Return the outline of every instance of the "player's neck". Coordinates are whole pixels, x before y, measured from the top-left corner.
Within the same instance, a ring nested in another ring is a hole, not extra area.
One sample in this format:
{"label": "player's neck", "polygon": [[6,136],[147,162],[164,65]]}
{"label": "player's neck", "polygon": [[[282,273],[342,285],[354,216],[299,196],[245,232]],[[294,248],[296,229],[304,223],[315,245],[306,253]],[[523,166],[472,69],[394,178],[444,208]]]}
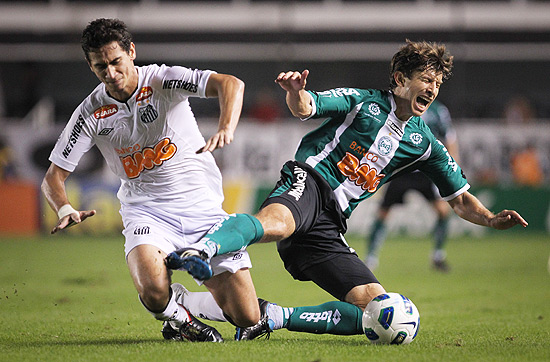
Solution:
{"label": "player's neck", "polygon": [[407,99],[401,97],[394,93],[393,94],[393,95],[396,107],[394,112],[396,117],[400,120],[404,122],[408,121],[413,115],[411,111],[410,112],[410,107]]}

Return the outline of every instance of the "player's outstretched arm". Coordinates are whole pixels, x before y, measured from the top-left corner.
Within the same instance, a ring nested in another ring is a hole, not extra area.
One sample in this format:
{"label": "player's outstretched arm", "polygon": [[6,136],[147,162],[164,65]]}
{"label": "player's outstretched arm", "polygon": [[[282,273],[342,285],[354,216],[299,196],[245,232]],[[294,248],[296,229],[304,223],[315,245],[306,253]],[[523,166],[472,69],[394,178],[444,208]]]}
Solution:
{"label": "player's outstretched arm", "polygon": [[241,113],[244,95],[245,83],[239,79],[231,75],[223,74],[212,74],[208,80],[206,91],[206,97],[219,97],[220,115],[217,133],[208,139],[205,146],[198,150],[197,153],[209,151],[211,152],[218,148],[222,148],[233,141],[234,135]]}
{"label": "player's outstretched arm", "polygon": [[83,221],[87,218],[95,215],[96,211],[95,210],[83,211],[77,211],[71,206],[67,197],[65,189],[65,181],[70,174],[71,173],[63,169],[52,163],[47,171],[42,183],[41,189],[51,208],[58,214],[59,219],[56,225],[51,232],[53,234],[72,225]]}
{"label": "player's outstretched arm", "polygon": [[468,192],[464,192],[464,193],[449,201],[449,203],[457,215],[466,220],[479,225],[491,227],[495,229],[502,230],[508,229],[516,225],[520,225],[524,227],[528,225],[527,221],[523,219],[519,213],[513,210],[504,210],[495,215],[484,206],[475,196]]}

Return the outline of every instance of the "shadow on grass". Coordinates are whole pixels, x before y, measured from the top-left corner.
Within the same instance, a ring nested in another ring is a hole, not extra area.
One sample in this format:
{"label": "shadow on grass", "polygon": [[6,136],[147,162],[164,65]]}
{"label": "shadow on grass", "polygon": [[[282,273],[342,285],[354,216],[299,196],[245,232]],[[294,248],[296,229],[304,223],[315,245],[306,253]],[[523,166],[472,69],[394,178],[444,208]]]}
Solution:
{"label": "shadow on grass", "polygon": [[126,345],[137,345],[145,343],[150,344],[158,344],[171,343],[162,339],[153,338],[143,339],[130,339],[114,338],[112,339],[68,340],[42,341],[25,341],[10,343],[12,346],[27,347],[61,346],[107,346],[111,345],[115,346]]}
{"label": "shadow on grass", "polygon": [[[290,347],[294,345],[307,349],[307,345],[311,345],[311,348],[316,348],[320,343],[326,346],[343,347],[356,347],[370,345],[367,339],[360,336],[344,336],[314,335],[300,333],[296,337],[292,336],[289,338],[271,338],[270,340],[260,339],[252,341],[235,341],[229,338],[221,344],[226,345],[237,346],[244,343],[251,347],[260,347],[264,344],[276,345]],[[158,338],[128,339],[119,338],[103,339],[75,340],[60,340],[38,341],[26,341],[10,342],[11,348],[18,347],[74,346],[128,346],[145,344],[152,345],[168,345],[184,343],[188,345],[190,343],[195,346],[203,345],[204,343],[194,343],[188,342],[168,341]],[[206,343],[208,345],[217,345],[217,343]]]}

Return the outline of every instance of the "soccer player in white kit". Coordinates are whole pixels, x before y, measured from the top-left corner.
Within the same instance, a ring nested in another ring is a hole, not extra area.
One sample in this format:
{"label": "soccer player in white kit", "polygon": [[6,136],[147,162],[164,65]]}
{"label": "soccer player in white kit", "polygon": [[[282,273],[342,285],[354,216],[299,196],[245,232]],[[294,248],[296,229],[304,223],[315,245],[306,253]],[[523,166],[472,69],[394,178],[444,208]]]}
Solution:
{"label": "soccer player in white kit", "polygon": [[[82,156],[94,145],[98,147],[110,168],[122,181],[118,194],[124,228],[126,261],[143,306],[157,319],[164,321],[162,333],[166,339],[201,341],[222,341],[220,333],[192,316],[212,304],[217,310],[205,313],[213,320],[230,320],[236,325],[244,327],[253,325],[261,319],[257,299],[249,270],[251,263],[247,251],[238,251],[212,259],[213,277],[203,283],[211,293],[190,293],[179,284],[171,284],[171,275],[163,261],[167,254],[197,241],[217,222],[228,214],[221,207],[223,196],[220,172],[210,152],[232,142],[242,107],[244,83],[235,77],[206,70],[195,70],[177,66],[155,65],[135,66],[136,48],[124,23],[117,19],[97,19],[88,25],[82,34],[82,47],[91,70],[101,82],[83,102],[77,107],[51,153],[51,164],[42,183],[42,190],[52,209],[57,212],[59,220],[52,233],[62,230],[95,214],[95,210],[77,211],[70,204],[64,186],[66,179],[75,169]],[[218,97],[220,108],[219,131],[206,142],[200,132],[188,101],[189,97]]]}

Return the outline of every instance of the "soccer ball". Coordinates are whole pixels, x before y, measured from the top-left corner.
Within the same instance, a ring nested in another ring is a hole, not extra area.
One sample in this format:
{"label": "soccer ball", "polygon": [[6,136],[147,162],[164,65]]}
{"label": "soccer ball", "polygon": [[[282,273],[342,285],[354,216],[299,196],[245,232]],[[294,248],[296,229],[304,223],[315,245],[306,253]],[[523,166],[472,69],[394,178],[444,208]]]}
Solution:
{"label": "soccer ball", "polygon": [[364,311],[362,318],[363,331],[371,343],[383,344],[407,344],[412,342],[418,333],[419,325],[419,313],[417,308],[410,299],[398,293],[386,293],[378,296],[368,303]]}

